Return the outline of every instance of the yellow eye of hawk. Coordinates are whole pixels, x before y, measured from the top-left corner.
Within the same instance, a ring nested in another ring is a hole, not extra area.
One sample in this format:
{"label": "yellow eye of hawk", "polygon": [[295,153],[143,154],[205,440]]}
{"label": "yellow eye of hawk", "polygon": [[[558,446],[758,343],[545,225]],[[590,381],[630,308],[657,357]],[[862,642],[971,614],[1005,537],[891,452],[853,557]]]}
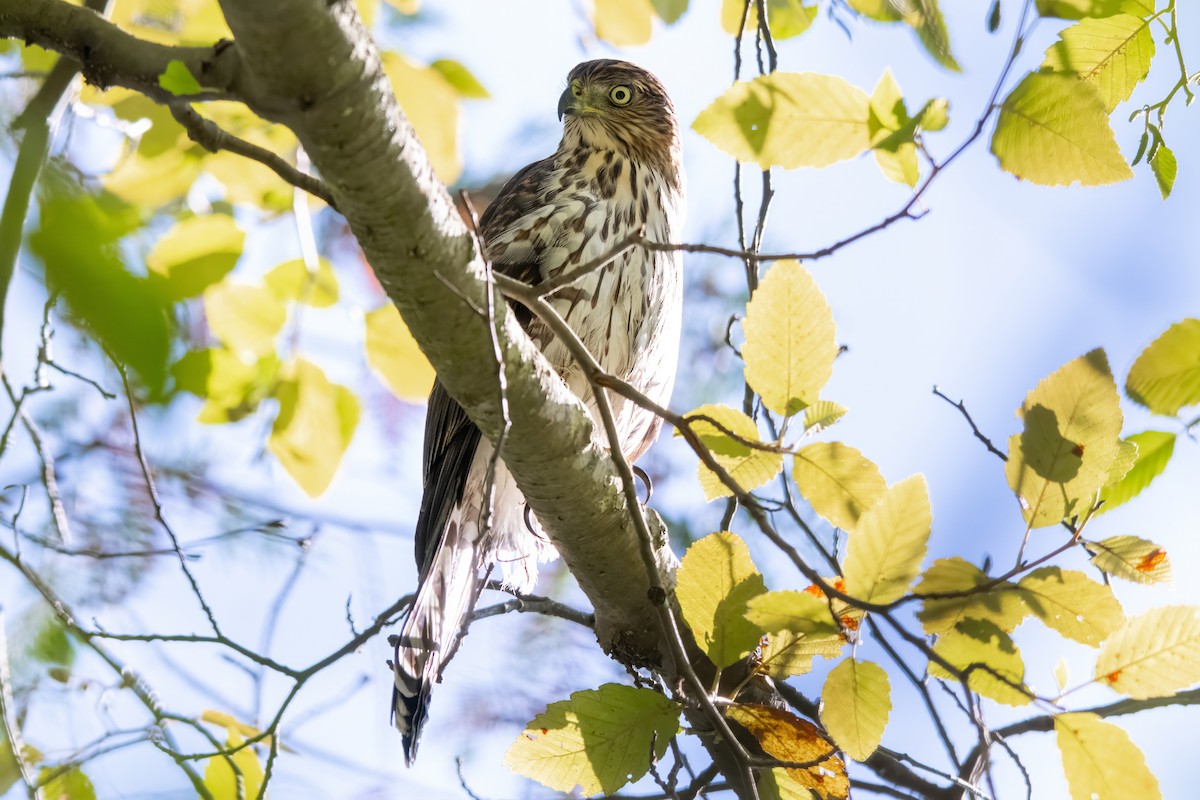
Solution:
{"label": "yellow eye of hawk", "polygon": [[578,98],[582,96],[583,92],[580,82],[574,81],[571,85],[571,91],[573,95]]}
{"label": "yellow eye of hawk", "polygon": [[624,106],[629,104],[632,99],[633,93],[631,87],[624,85],[619,85],[612,88],[609,93],[609,97],[613,104],[619,106]]}

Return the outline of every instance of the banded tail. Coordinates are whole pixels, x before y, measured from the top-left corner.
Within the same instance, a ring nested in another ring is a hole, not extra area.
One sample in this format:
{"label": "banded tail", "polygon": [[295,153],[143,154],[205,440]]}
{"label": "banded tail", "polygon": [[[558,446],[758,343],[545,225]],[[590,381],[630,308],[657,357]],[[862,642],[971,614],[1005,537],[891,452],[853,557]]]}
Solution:
{"label": "banded tail", "polygon": [[415,760],[422,726],[427,716],[433,684],[440,681],[443,668],[448,664],[459,644],[464,621],[474,608],[482,585],[478,534],[475,524],[461,519],[463,508],[457,507],[453,512],[429,569],[423,577],[415,600],[395,642],[393,709],[394,724],[402,734],[406,765],[411,766]]}

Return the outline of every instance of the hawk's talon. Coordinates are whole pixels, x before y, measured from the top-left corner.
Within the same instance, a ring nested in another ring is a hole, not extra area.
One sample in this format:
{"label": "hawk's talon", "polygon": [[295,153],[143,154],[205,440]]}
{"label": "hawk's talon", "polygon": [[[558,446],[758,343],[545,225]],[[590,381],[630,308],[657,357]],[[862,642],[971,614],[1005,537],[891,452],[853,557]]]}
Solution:
{"label": "hawk's talon", "polygon": [[653,484],[651,479],[644,469],[636,465],[630,465],[635,476],[641,479],[646,488],[646,498],[642,501],[642,505],[647,505],[652,497],[653,491]]}

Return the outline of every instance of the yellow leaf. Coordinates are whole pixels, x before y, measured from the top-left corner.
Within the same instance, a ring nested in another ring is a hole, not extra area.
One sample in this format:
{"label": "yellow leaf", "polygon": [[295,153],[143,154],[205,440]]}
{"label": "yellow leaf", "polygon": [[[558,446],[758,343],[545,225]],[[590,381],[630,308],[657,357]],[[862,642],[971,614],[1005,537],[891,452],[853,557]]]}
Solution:
{"label": "yellow leaf", "polygon": [[264,282],[281,300],[301,302],[316,307],[324,308],[335,305],[339,297],[339,289],[336,275],[330,262],[323,258],[319,258],[315,273],[310,273],[303,259],[295,259],[282,263],[271,270],[265,277]]}
{"label": "yellow leaf", "polygon": [[1053,567],[1043,567],[1027,574],[1017,583],[1022,596],[1031,611],[1049,627],[1065,637],[1092,646],[1097,646],[1125,622],[1124,612],[1109,586],[1096,582],[1081,572]]}
{"label": "yellow leaf", "polygon": [[[246,798],[257,798],[262,785],[264,775],[262,765],[252,747],[244,747],[229,756],[210,758],[205,772],[204,783],[215,800],[235,800],[239,797]],[[245,740],[241,734],[230,727],[226,744],[226,748],[230,749],[242,744]],[[238,792],[238,777],[230,763],[231,760],[237,768],[242,782],[242,792]]]}
{"label": "yellow leaf", "polygon": [[1028,75],[1003,101],[990,147],[1003,169],[1020,178],[1042,185],[1068,185],[1078,182],[1086,186],[1104,185],[1129,179],[1133,173],[1120,152],[1101,97],[1095,85],[1061,73],[1037,72]]}
{"label": "yellow leaf", "polygon": [[960,557],[936,560],[925,572],[920,583],[914,589],[914,594],[923,595],[976,591],[965,596],[940,598],[930,597],[924,599],[918,616],[927,634],[937,634],[952,630],[959,621],[969,618],[988,620],[1010,634],[1029,612],[1022,595],[1012,583],[1006,581],[985,590],[979,588],[992,581],[983,571]]}
{"label": "yellow leaf", "polygon": [[[988,620],[965,619],[957,624],[954,629],[940,636],[934,648],[935,652],[956,669],[968,673],[968,684],[972,690],[1003,704],[1013,706],[1025,706],[1031,702],[1030,696],[1022,689],[1025,669],[1021,654],[1009,635]],[[929,673],[935,677],[957,683],[959,678],[931,659],[928,666]]]}
{"label": "yellow leaf", "polygon": [[1056,72],[1069,73],[1096,86],[1105,110],[1111,112],[1117,105],[1130,97],[1136,85],[1146,77],[1155,48],[1148,21],[1133,15],[1121,13],[1108,18],[1083,20],[1062,31],[1060,40],[1046,50],[1043,66]]}
{"label": "yellow leaf", "polygon": [[826,729],[845,754],[857,761],[864,761],[873,754],[881,741],[892,706],[887,673],[875,663],[848,658],[833,669],[827,677],[821,696],[821,720]]}
{"label": "yellow leaf", "polygon": [[[778,474],[782,467],[782,453],[751,447],[742,441],[759,442],[759,435],[755,422],[741,412],[725,405],[709,404],[700,407],[685,415],[691,422],[692,428],[717,461],[743,491],[750,491],[761,486]],[[701,462],[698,466],[699,479],[708,501],[734,493],[725,484]],[[744,441],[733,438],[726,431],[731,432]]]}
{"label": "yellow leaf", "polygon": [[1168,606],[1153,609],[1129,620],[1105,642],[1098,657],[1095,669],[1095,679],[1128,696],[1137,699],[1167,697],[1200,681],[1200,606]]}
{"label": "yellow leaf", "polygon": [[827,742],[815,725],[786,711],[765,706],[745,704],[732,704],[727,713],[728,718],[749,731],[767,754],[781,760],[793,762],[820,762],[810,769],[788,768],[783,770],[787,778],[812,792],[820,800],[848,797],[849,783],[844,763],[836,754],[836,749]]}
{"label": "yellow leaf", "polygon": [[152,157],[144,155],[139,151],[122,160],[114,171],[104,176],[101,181],[104,187],[128,202],[150,209],[155,209],[186,194],[201,171],[202,160],[193,149],[172,148]]}
{"label": "yellow leaf", "polygon": [[718,668],[729,667],[756,648],[762,631],[744,617],[747,602],[766,591],[762,576],[756,570],[746,544],[733,533],[721,532],[708,535],[692,544],[685,554],[677,574],[676,594],[684,619],[700,646]]}
{"label": "yellow leaf", "polygon": [[268,446],[279,459],[281,464],[306,493],[314,497],[322,493],[329,485],[352,438],[359,416],[359,404],[353,393],[345,387],[329,383],[321,368],[300,358],[275,389],[274,395],[279,403],[279,413],[274,423]]}
{"label": "yellow leaf", "polygon": [[1111,465],[1120,452],[1120,432],[1123,420],[1116,388],[1104,351],[1097,349],[1068,363],[1042,381],[1027,396],[1018,413],[1024,420],[1024,432],[1011,438],[1006,473],[1009,485],[1018,497],[1026,521],[1034,528],[1055,524],[1068,517],[1087,514],[1095,503],[1099,491],[1108,480]]}
{"label": "yellow leaf", "polygon": [[1115,536],[1096,542],[1084,542],[1086,549],[1093,554],[1091,563],[1104,572],[1140,584],[1169,583],[1172,579],[1170,559],[1165,549],[1151,541],[1132,536]]}
{"label": "yellow leaf", "polygon": [[619,47],[644,44],[651,39],[653,10],[650,0],[594,0],[594,24],[597,37]]}
{"label": "yellow leaf", "polygon": [[1054,715],[1054,727],[1072,800],[1162,800],[1157,779],[1147,766],[1143,754],[1124,730],[1090,713],[1066,713]]}
{"label": "yellow leaf", "polygon": [[210,329],[226,346],[248,361],[275,351],[275,339],[286,320],[287,312],[282,302],[266,288],[225,281],[209,287],[204,293],[204,309]]}
{"label": "yellow leaf", "polygon": [[767,641],[762,649],[758,670],[778,680],[797,675],[805,674],[811,671],[813,658],[818,655],[830,660],[839,656],[846,643],[843,637],[837,634],[821,637],[781,630],[767,634]]}
{"label": "yellow leaf", "polygon": [[230,215],[210,214],[185,219],[178,222],[157,242],[147,257],[146,264],[150,272],[162,278],[169,297],[172,301],[196,296],[209,286],[225,277],[234,267],[242,253],[245,235]]}
{"label": "yellow leaf", "polygon": [[462,165],[458,140],[459,94],[452,84],[437,70],[414,63],[391,51],[382,54],[384,68],[404,114],[415,131],[438,177],[443,183],[451,184],[461,175]]}
{"label": "yellow leaf", "polygon": [[1200,403],[1200,318],[1189,318],[1173,325],[1142,352],[1131,367],[1126,383],[1126,390],[1130,398],[1157,414],[1174,415],[1185,407]]}
{"label": "yellow leaf", "polygon": [[740,161],[755,163],[764,169],[775,165],[790,169],[803,166],[822,167],[856,156],[870,147],[868,97],[864,91],[835,76],[810,73],[776,73],[749,81],[738,82],[700,113],[691,126],[694,130]]}
{"label": "yellow leaf", "polygon": [[742,325],[746,340],[742,351],[745,364],[745,378],[769,409],[784,416],[791,416],[815,402],[821,389],[829,379],[837,352],[834,323],[831,309],[810,273],[797,262],[789,260],[778,262],[766,273],[748,304]]}
{"label": "yellow leaf", "polygon": [[365,315],[366,329],[366,352],[368,363],[392,393],[402,399],[412,402],[424,402],[432,389],[435,373],[408,330],[395,306],[390,303]]}
{"label": "yellow leaf", "polygon": [[854,534],[849,540],[843,569],[847,594],[864,601],[882,604],[889,603],[903,596],[912,580],[919,574],[920,563],[924,557],[932,523],[930,503],[924,476],[914,475],[890,487],[874,505],[863,513]]}
{"label": "yellow leaf", "polygon": [[793,477],[802,495],[812,506],[816,513],[834,525],[848,531],[854,531],[864,511],[872,506],[886,491],[887,485],[877,466],[856,449],[839,442],[818,442],[803,448],[796,453],[793,464]]}

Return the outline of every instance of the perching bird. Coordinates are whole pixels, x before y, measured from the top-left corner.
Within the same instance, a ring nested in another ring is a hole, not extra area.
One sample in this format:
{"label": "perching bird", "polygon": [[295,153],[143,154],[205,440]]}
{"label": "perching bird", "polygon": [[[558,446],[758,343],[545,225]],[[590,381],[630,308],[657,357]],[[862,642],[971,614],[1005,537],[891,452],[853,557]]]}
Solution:
{"label": "perching bird", "polygon": [[[679,131],[671,101],[661,83],[648,71],[624,61],[605,59],[581,63],[571,71],[557,110],[565,121],[562,139],[554,155],[525,167],[506,183],[478,221],[485,253],[496,271],[536,285],[602,257],[639,229],[649,241],[668,243],[681,232],[684,213],[684,182]],[[420,589],[395,642],[394,722],[403,735],[406,763],[413,764],[432,689],[455,651],[486,576],[498,565],[506,588],[527,593],[536,582],[538,563],[557,554],[526,511],[524,498],[502,463],[496,466],[492,497],[494,515],[487,531],[483,503],[492,446],[437,381],[428,403],[424,450],[424,492],[415,534]],[[682,303],[680,254],[635,247],[599,270],[592,271],[548,298],[606,371],[621,378],[657,402],[665,405],[672,389],[678,353]],[[522,308],[517,315],[550,362],[600,422],[588,384],[564,345]],[[656,439],[662,420],[610,393],[624,456],[633,463]]]}

